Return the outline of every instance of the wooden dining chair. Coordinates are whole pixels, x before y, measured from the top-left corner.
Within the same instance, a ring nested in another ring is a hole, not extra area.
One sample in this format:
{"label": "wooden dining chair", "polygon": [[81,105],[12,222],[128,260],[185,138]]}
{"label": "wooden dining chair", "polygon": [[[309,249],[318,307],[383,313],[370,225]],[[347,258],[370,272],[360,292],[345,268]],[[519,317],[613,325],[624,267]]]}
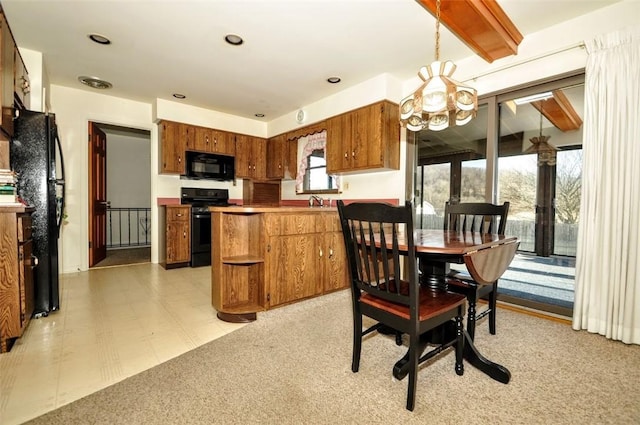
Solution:
{"label": "wooden dining chair", "polygon": [[[455,370],[458,375],[463,375],[463,327],[462,323],[465,299],[463,295],[441,290],[435,290],[421,287],[419,283],[413,232],[412,208],[410,202],[403,206],[398,207],[380,203],[353,203],[346,206],[339,199],[338,208],[348,260],[352,294],[353,322],[353,338],[352,371],[358,373],[363,337],[385,326],[409,335],[409,377],[406,409],[414,410],[418,367],[419,363],[451,346],[455,347]],[[451,321],[456,331],[453,341],[446,341],[423,355],[422,351],[426,344],[419,339],[430,331]],[[363,315],[373,319],[378,322],[363,331]]]}
{"label": "wooden dining chair", "polygon": [[[444,230],[469,231],[484,233],[492,233],[503,235],[506,225],[509,208],[509,202],[505,202],[501,205],[486,203],[461,203],[453,204],[449,202],[445,203],[444,221]],[[469,273],[452,269],[449,273],[449,277],[453,278],[449,283],[450,290],[464,294],[468,301],[467,324],[466,328],[471,338],[474,338],[476,322],[489,314],[489,329],[491,334],[496,335],[496,312],[498,280],[487,282],[479,282]],[[488,307],[480,312],[477,311],[477,303],[479,299],[487,299]]]}

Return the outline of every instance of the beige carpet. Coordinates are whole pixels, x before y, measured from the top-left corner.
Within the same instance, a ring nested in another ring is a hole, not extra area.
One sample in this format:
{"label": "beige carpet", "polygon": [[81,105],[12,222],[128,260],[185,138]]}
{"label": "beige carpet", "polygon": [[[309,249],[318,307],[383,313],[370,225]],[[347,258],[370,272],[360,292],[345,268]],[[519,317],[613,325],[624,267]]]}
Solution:
{"label": "beige carpet", "polygon": [[470,424],[640,424],[640,347],[610,341],[600,336],[574,331],[566,325],[502,309],[498,312],[498,335],[488,335],[486,320],[480,323],[476,338],[478,347],[485,356],[508,367],[512,375],[511,383],[505,385],[492,380],[465,362],[464,377],[454,373],[454,357],[451,351],[433,360],[420,371],[415,412],[405,411],[407,381],[395,381],[391,374],[393,363],[404,354],[405,348],[395,346],[391,338],[376,334],[364,341],[360,373],[351,373],[351,317],[349,291],[341,292],[259,314],[256,322],[172,360],[33,420],[30,424]]}

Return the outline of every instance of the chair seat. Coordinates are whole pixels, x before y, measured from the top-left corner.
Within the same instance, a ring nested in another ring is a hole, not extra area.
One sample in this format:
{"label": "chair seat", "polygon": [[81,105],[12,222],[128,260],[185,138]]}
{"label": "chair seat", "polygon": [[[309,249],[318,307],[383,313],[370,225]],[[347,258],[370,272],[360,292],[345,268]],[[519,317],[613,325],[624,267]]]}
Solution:
{"label": "chair seat", "polygon": [[[424,321],[437,316],[447,311],[464,303],[467,298],[463,295],[450,292],[436,291],[426,288],[420,288],[419,315],[419,320]],[[408,320],[410,319],[410,311],[408,306],[383,299],[367,293],[363,293],[359,302],[368,304],[374,307],[388,312]],[[401,288],[407,283],[401,282]]]}

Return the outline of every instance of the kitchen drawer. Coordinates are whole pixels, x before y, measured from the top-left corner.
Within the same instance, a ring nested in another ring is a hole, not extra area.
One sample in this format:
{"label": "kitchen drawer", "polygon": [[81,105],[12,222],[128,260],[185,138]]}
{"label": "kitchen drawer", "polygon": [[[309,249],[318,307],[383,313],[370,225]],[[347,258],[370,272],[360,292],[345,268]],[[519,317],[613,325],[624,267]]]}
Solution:
{"label": "kitchen drawer", "polygon": [[186,206],[182,206],[178,207],[168,206],[167,209],[167,221],[189,221],[190,211],[190,207]]}
{"label": "kitchen drawer", "polygon": [[21,243],[31,239],[32,229],[32,220],[30,215],[25,215],[21,216],[18,216],[18,241]]}

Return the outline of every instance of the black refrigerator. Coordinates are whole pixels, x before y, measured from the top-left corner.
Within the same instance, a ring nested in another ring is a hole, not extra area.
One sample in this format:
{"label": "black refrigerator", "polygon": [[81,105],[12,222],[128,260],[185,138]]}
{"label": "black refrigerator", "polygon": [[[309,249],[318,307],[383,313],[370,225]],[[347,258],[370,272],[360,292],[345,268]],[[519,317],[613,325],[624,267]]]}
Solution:
{"label": "black refrigerator", "polygon": [[34,308],[34,317],[44,316],[60,308],[59,289],[58,243],[64,210],[64,162],[54,114],[22,110],[14,123],[14,135],[11,142],[10,153],[11,169],[17,173],[17,195],[28,205],[34,207],[32,222],[33,255],[39,260],[34,272],[35,299]]}

